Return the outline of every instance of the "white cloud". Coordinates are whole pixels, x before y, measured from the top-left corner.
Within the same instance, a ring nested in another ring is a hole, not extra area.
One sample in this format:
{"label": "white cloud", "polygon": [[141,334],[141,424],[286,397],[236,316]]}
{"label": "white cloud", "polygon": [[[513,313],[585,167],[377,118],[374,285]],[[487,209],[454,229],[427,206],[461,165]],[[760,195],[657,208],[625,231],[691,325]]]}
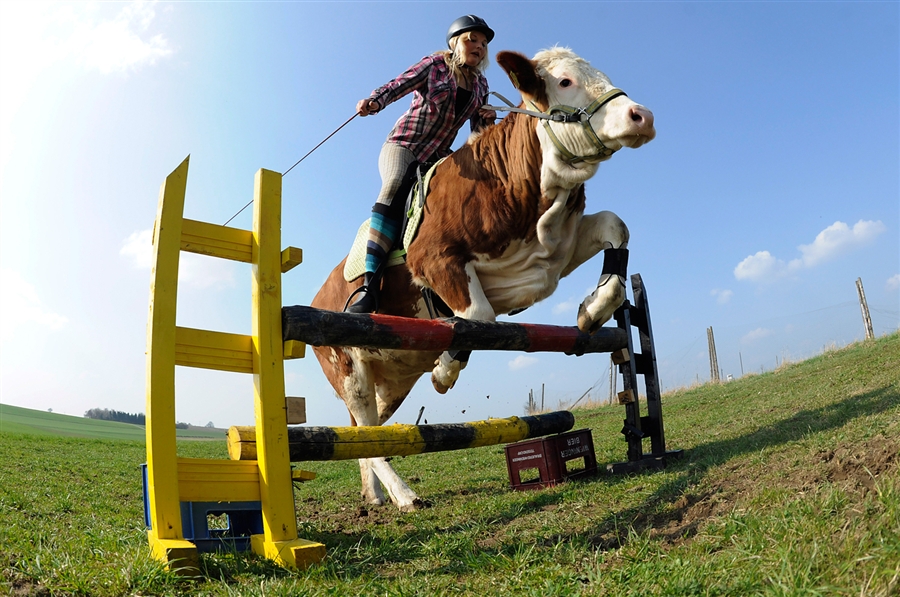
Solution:
{"label": "white cloud", "polygon": [[521,355],[508,362],[509,369],[514,371],[524,369],[532,366],[538,363],[539,359],[535,357]]}
{"label": "white cloud", "polygon": [[[580,299],[571,297],[557,304],[552,307],[552,313],[556,315],[571,313],[574,317],[584,299],[585,298]],[[589,287],[584,290],[584,297],[588,297],[596,290],[596,286],[592,287]]]}
{"label": "white cloud", "polygon": [[811,244],[798,247],[802,254],[802,262],[805,267],[811,267],[828,261],[841,254],[868,244],[887,229],[881,221],[866,221],[860,220],[851,228],[845,223],[838,221],[820,232]]}
{"label": "white cloud", "polygon": [[[201,289],[221,289],[234,287],[235,283],[234,263],[226,260],[204,256],[192,253],[181,252],[179,259],[179,283]],[[140,269],[152,269],[153,262],[152,229],[132,233],[125,241],[120,251],[120,255],[130,259],[133,267]]]}
{"label": "white cloud", "polygon": [[765,338],[774,334],[774,331],[764,328],[758,328],[748,333],[741,338],[741,342],[746,344],[754,342],[761,339]]}
{"label": "white cloud", "polygon": [[715,297],[718,304],[724,304],[728,303],[731,299],[733,295],[733,291],[725,289],[726,290],[713,289],[710,294]]}
{"label": "white cloud", "polygon": [[887,279],[886,286],[889,291],[897,290],[900,286],[900,274],[896,274]]}
{"label": "white cloud", "polygon": [[851,229],[846,223],[838,221],[826,228],[818,234],[812,243],[798,246],[801,256],[788,262],[777,258],[767,251],[760,251],[746,258],[734,268],[735,279],[760,282],[774,280],[791,274],[801,269],[814,267],[868,244],[887,229],[881,221],[868,221],[860,220]]}
{"label": "white cloud", "polygon": [[29,284],[18,272],[4,267],[0,272],[0,331],[4,341],[8,340],[13,330],[21,324],[32,322],[50,330],[58,330],[65,326],[68,321],[66,317],[49,310],[44,306],[33,285]]}
{"label": "white cloud", "polygon": [[767,251],[760,251],[753,255],[747,257],[736,266],[734,270],[735,279],[742,280],[760,281],[773,278],[781,277],[787,274],[789,270],[788,266],[784,261],[777,259]]}
{"label": "white cloud", "polygon": [[120,250],[120,254],[131,259],[133,267],[140,269],[150,269],[153,264],[152,230],[148,229],[146,230],[133,232],[128,238]]}
{"label": "white cloud", "polygon": [[570,313],[572,314],[577,313],[577,302],[573,299],[571,299],[557,304],[552,307],[552,313],[555,315]]}
{"label": "white cloud", "polygon": [[74,23],[75,29],[69,41],[71,53],[86,67],[106,74],[136,69],[142,66],[154,64],[158,59],[168,57],[173,53],[166,38],[162,34],[150,35],[146,32],[155,17],[154,2],[146,2],[136,1],[126,6],[113,19],[95,23],[91,21],[78,21]]}
{"label": "white cloud", "polygon": [[0,1],[0,86],[4,90],[0,94],[0,167],[4,167],[15,148],[15,138],[12,125],[20,108],[24,105],[36,84],[55,65],[79,65],[86,69],[106,73],[133,71],[174,54],[169,41],[163,34],[148,31],[156,16],[155,2],[134,2],[127,4],[97,3]]}

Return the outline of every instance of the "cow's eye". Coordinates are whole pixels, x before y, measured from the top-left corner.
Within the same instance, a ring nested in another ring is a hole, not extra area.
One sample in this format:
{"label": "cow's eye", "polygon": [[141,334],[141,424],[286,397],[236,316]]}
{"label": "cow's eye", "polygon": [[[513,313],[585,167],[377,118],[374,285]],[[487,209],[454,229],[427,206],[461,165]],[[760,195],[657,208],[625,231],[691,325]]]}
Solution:
{"label": "cow's eye", "polygon": [[572,84],[572,80],[565,78],[567,79],[562,79],[559,83],[561,87],[568,87]]}

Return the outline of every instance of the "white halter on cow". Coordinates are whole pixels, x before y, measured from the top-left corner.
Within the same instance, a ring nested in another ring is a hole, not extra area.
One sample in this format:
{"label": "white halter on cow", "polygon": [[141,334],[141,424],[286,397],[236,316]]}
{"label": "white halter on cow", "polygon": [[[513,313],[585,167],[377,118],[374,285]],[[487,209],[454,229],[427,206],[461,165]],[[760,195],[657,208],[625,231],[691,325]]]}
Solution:
{"label": "white halter on cow", "polygon": [[[606,255],[597,288],[582,302],[577,315],[578,328],[592,332],[608,320],[625,299],[628,229],[612,211],[585,215],[584,182],[595,174],[600,163],[623,147],[637,148],[655,137],[652,113],[612,86],[609,79],[567,48],[554,48],[537,53],[533,60],[512,52],[500,52],[496,59],[522,94],[524,103],[496,125],[481,131],[435,169],[420,232],[408,247],[406,266],[387,269],[382,284],[380,313],[428,319],[429,312],[420,289],[429,288],[441,298],[452,316],[492,322],[498,315],[524,309],[552,295],[561,279],[602,250]],[[332,386],[348,407],[353,425],[380,425],[390,418],[423,374],[431,371],[433,386],[442,394],[454,385],[466,360],[446,353],[331,347],[315,347],[315,352]],[[384,504],[382,483],[399,509],[412,511],[424,504],[383,458],[360,459],[364,498],[371,504]],[[312,302],[311,306],[340,312],[348,295],[362,282],[345,282],[342,263],[337,266]]]}

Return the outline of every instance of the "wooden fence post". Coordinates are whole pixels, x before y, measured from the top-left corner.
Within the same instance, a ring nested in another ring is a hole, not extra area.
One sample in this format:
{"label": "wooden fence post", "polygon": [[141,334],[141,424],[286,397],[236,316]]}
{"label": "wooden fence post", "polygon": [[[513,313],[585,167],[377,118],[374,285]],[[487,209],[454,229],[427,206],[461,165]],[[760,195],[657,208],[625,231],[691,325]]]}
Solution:
{"label": "wooden fence post", "polygon": [[710,363],[711,381],[716,382],[720,382],[719,370],[713,332],[713,328],[710,326],[707,330]]}
{"label": "wooden fence post", "polygon": [[863,321],[866,335],[866,339],[870,339],[874,338],[874,333],[866,298],[861,278],[857,278],[856,285],[859,298]]}

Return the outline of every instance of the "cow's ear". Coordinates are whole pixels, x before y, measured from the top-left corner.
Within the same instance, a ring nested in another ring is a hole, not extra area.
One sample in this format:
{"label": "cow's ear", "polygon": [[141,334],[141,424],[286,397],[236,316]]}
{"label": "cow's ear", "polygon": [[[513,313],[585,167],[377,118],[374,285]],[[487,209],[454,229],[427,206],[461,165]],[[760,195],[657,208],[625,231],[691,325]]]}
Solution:
{"label": "cow's ear", "polygon": [[497,63],[505,70],[514,86],[522,93],[533,98],[539,98],[545,94],[544,81],[538,76],[534,63],[522,54],[510,51],[500,51],[496,57]]}

